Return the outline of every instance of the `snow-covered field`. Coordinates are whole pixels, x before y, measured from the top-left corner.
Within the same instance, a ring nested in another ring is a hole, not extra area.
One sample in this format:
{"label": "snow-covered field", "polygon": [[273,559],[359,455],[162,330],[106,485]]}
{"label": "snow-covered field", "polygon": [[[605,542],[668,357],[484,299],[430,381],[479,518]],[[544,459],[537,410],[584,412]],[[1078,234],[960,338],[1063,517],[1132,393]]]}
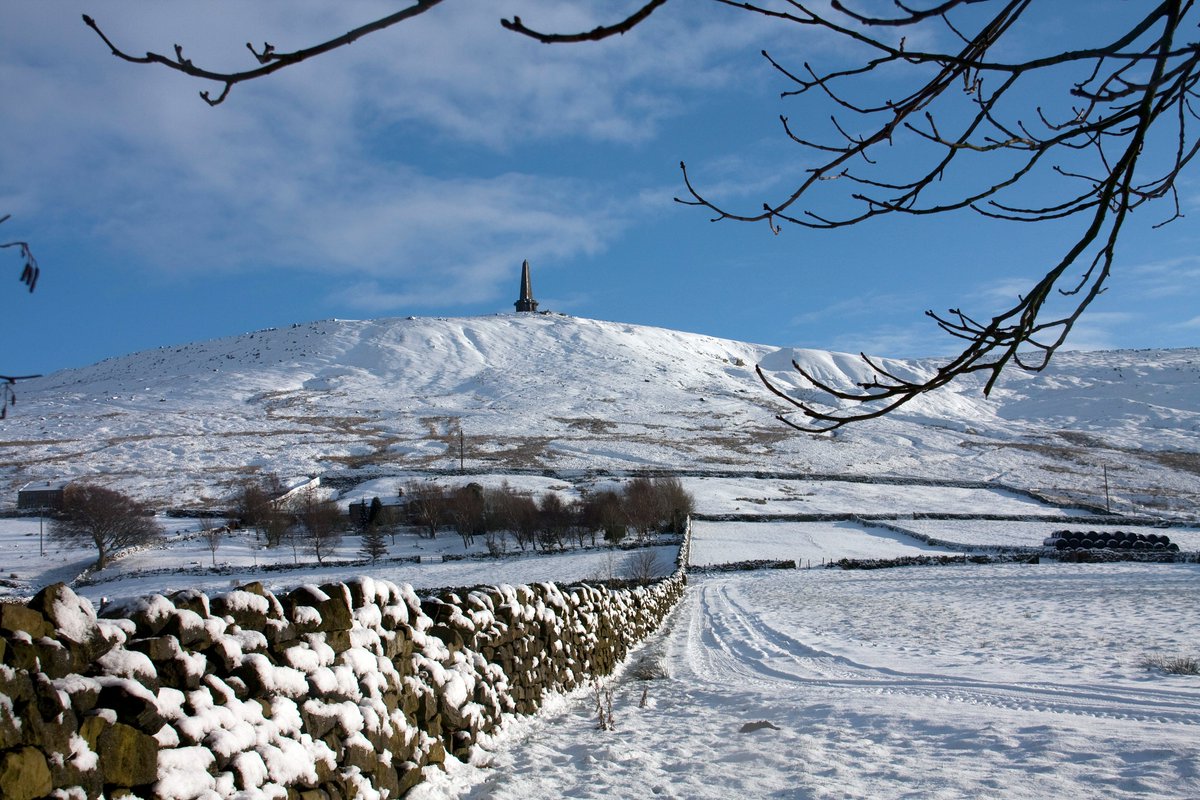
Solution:
{"label": "snow-covered field", "polygon": [[[642,565],[633,563],[651,554],[659,576],[674,571],[679,547],[664,545],[628,550],[599,547],[552,554],[521,553],[510,540],[511,553],[501,558],[488,558],[481,536],[468,548],[453,532],[444,532],[432,540],[404,531],[387,540],[389,555],[375,564],[362,564],[359,535],[347,534],[324,566],[317,565],[310,554],[284,545],[266,550],[251,531],[236,531],[223,536],[215,558],[199,534],[199,520],[169,520],[164,546],[143,550],[121,558],[102,571],[90,573],[87,582],[74,586],[77,593],[97,603],[101,598],[113,599],[194,588],[209,592],[221,592],[255,580],[271,590],[283,590],[300,584],[339,581],[358,574],[423,588],[455,587],[502,583],[517,584],[550,581],[574,582],[592,579],[623,578]],[[58,581],[71,582],[95,562],[95,550],[64,546],[47,539],[45,557],[38,554],[38,519],[0,519],[0,575],[8,585],[0,585],[0,595],[28,596],[44,585]],[[394,562],[390,561],[420,556],[431,563]]]}
{"label": "snow-covered field", "polygon": [[729,574],[694,578],[684,601],[662,633],[639,654],[661,658],[671,677],[639,682],[628,671],[613,682],[616,730],[598,730],[592,697],[582,691],[539,719],[521,724],[478,767],[459,766],[413,793],[418,798],[518,799],[642,797],[697,798],[758,797],[815,798],[1193,798],[1200,795],[1200,677],[1165,675],[1142,666],[1144,656],[1200,654],[1195,608],[1200,608],[1200,569],[1193,565],[1116,565],[922,567],[868,572],[820,570]]}
{"label": "snow-covered field", "polygon": [[1117,524],[1108,525],[1080,524],[1065,520],[1061,522],[1031,522],[1007,520],[994,521],[972,520],[968,521],[948,520],[899,520],[894,523],[900,527],[935,539],[970,546],[1006,546],[1041,547],[1044,540],[1058,530],[1103,531],[1126,531],[1165,534],[1184,551],[1195,552],[1200,550],[1200,529],[1175,527],[1157,529]]}
{"label": "snow-covered field", "polygon": [[[456,587],[483,584],[625,578],[643,556],[634,551],[606,548],[602,537],[582,548],[572,539],[567,553],[547,555],[521,551],[512,536],[500,536],[506,556],[488,559],[484,536],[467,545],[454,531],[444,530],[431,540],[401,526],[385,537],[386,555],[375,564],[365,564],[360,535],[347,532],[318,565],[301,542],[295,549],[287,542],[269,549],[253,530],[237,530],[221,534],[214,553],[203,533],[202,519],[158,517],[165,537],[159,544],[121,555],[102,571],[89,571],[96,558],[95,549],[54,539],[48,518],[0,518],[0,595],[28,596],[54,581],[71,583],[86,572],[86,581],[74,587],[78,593],[93,600],[169,592],[188,587],[217,592],[256,580],[271,590],[344,579],[350,574],[361,574],[421,588]],[[448,490],[472,481],[491,489],[504,484],[537,497],[556,492],[566,503],[579,497],[577,488],[563,481],[539,475],[490,475],[438,477],[437,482]],[[375,496],[393,497],[413,476],[371,479],[341,493],[338,503],[345,510],[349,504]],[[650,548],[660,574],[673,572],[678,552],[676,545]],[[601,480],[588,485],[607,486],[613,481]],[[221,520],[211,520],[208,527],[222,524]]]}
{"label": "snow-covered field", "polygon": [[[719,522],[697,521],[693,523],[693,536],[689,563],[695,566],[717,565],[737,560],[792,560],[805,567],[843,559],[887,559],[909,556],[955,553],[948,549],[929,546],[918,540],[886,529],[845,522]],[[735,553],[745,558],[734,559],[729,556]]]}
{"label": "snow-covered field", "polygon": [[574,582],[628,577],[634,568],[634,560],[642,551],[652,554],[659,577],[674,571],[678,548],[673,546],[657,546],[640,550],[619,550],[602,549],[563,553],[514,555],[498,559],[487,558],[422,564],[330,565],[324,567],[307,564],[301,568],[269,572],[232,570],[220,575],[167,573],[162,575],[115,577],[96,584],[77,587],[77,593],[90,599],[125,597],[195,588],[211,593],[223,592],[252,581],[260,581],[270,591],[282,591],[304,583],[340,582],[352,576],[365,575],[399,584],[407,583],[419,589],[547,582]]}
{"label": "snow-covered field", "polygon": [[934,513],[951,514],[1036,515],[1077,516],[1086,512],[1051,505],[1026,496],[995,488],[962,488],[940,485],[923,485],[916,482],[892,484],[850,481],[703,477],[683,479],[684,486],[697,497],[697,514],[778,515],[845,513],[866,514],[891,514]]}
{"label": "snow-covered field", "polygon": [[[924,537],[966,548],[1042,547],[1045,539],[1060,530],[1115,532],[1128,531],[1166,535],[1185,552],[1200,552],[1200,529],[1192,527],[1157,528],[1116,523],[1104,525],[1074,522],[1066,516],[1061,522],[1032,522],[1019,520],[969,519],[938,520],[916,519],[887,520],[888,527],[855,522],[727,521],[695,521],[691,563],[697,565],[728,563],[734,560],[728,556],[734,550],[746,553],[746,560],[771,559],[836,560],[840,558],[891,558],[953,551],[926,543]],[[896,528],[916,534],[907,537]]]}

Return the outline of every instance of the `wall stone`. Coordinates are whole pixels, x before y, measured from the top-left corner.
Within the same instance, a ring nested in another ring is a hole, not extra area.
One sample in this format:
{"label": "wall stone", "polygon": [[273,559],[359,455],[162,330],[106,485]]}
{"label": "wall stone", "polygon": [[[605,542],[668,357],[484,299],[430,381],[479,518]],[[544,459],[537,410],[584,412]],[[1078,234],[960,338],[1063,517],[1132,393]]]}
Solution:
{"label": "wall stone", "polygon": [[[402,796],[450,754],[463,758],[508,715],[535,713],[548,693],[572,690],[612,671],[636,644],[654,631],[682,595],[686,580],[682,567],[671,576],[648,586],[554,585],[484,587],[419,598],[410,587],[367,578],[295,589],[277,596],[254,583],[211,598],[193,590],[138,598],[105,608],[101,615],[63,584],[47,587],[25,604],[0,604],[0,797],[33,800],[63,789],[79,799],[127,795],[184,800],[201,796],[309,797]],[[680,563],[686,564],[686,537]]]}

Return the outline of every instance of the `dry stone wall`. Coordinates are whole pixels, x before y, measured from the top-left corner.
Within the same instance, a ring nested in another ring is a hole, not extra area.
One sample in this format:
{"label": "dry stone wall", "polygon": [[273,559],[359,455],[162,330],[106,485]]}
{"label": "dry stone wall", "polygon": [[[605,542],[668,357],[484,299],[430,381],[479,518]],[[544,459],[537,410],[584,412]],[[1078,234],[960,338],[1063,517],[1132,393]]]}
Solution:
{"label": "dry stone wall", "polygon": [[296,589],[278,596],[253,583],[212,598],[196,591],[151,596],[104,608],[102,615],[62,583],[45,589],[26,604],[0,604],[0,797],[12,800],[135,796],[145,798],[396,798],[422,779],[422,769],[441,764],[448,753],[463,757],[507,715],[535,713],[548,692],[569,690],[612,671],[631,648],[654,630],[684,592],[683,569],[648,586],[498,586],[420,598],[410,588],[368,578]]}

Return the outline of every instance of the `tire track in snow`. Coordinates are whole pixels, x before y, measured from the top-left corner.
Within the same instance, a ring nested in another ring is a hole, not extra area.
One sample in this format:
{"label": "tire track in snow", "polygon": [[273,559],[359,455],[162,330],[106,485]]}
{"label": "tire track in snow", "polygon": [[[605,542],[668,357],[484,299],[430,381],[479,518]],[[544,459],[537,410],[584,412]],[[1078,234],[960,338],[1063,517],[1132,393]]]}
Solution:
{"label": "tire track in snow", "polygon": [[1058,685],[1043,683],[997,683],[950,675],[911,673],[867,665],[811,647],[771,626],[738,599],[729,581],[708,581],[694,588],[684,662],[699,680],[728,685],[755,686],[767,693],[790,689],[836,690],[876,695],[906,695],[971,705],[1110,719],[1200,725],[1200,711],[1191,695],[1126,686]]}

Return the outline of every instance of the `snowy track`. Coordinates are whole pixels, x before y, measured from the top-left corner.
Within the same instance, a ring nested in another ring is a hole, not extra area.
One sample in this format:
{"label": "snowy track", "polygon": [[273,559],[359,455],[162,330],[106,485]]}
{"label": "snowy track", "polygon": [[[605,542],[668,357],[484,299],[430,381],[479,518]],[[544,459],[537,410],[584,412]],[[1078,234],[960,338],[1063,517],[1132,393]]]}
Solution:
{"label": "snowy track", "polygon": [[685,659],[693,679],[710,683],[760,686],[765,691],[842,691],[848,697],[856,693],[876,695],[910,695],[937,701],[1029,711],[1200,726],[1200,707],[1196,693],[1097,685],[1063,686],[1038,683],[1007,684],[927,674],[912,674],[885,668],[875,668],[810,647],[767,624],[745,605],[736,588],[725,581],[699,587],[697,606],[691,616]]}
{"label": "snowy track", "polygon": [[1149,673],[1139,662],[1148,651],[1174,655],[1200,652],[1194,610],[1200,606],[1200,571],[1191,566],[993,567],[914,568],[861,573],[822,570],[727,574],[696,578],[665,629],[635,659],[661,654],[671,678],[645,682],[623,677],[615,681],[615,731],[597,730],[592,696],[581,695],[529,724],[481,768],[461,768],[421,789],[416,797],[511,798],[801,798],[1200,798],[1200,678]]}

